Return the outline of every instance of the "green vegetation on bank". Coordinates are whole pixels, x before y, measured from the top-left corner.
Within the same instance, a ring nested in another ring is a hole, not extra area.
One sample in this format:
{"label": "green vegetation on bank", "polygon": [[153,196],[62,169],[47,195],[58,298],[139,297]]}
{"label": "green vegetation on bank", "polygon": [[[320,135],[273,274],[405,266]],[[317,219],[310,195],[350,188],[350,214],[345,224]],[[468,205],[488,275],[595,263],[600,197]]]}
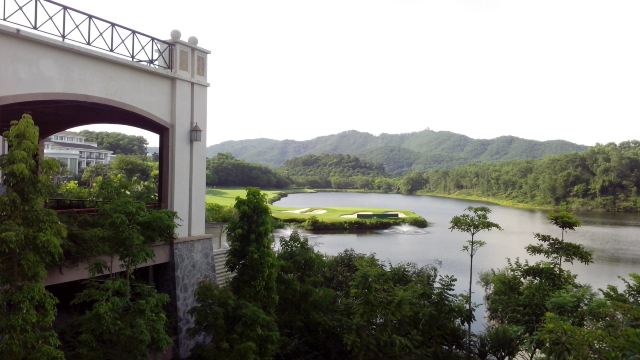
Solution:
{"label": "green vegetation on bank", "polygon": [[563,206],[583,210],[628,211],[640,211],[640,141],[629,141],[616,144],[597,145],[584,152],[561,155],[538,160],[518,161],[474,164],[446,170],[435,170],[424,173],[405,176],[403,180],[413,192],[445,195],[468,198],[475,197],[481,200],[488,200],[508,205],[525,205],[535,207],[552,207]]}
{"label": "green vegetation on bank", "polygon": [[[308,230],[325,231],[355,231],[383,229],[404,223],[420,227],[427,227],[427,221],[413,212],[405,210],[372,208],[307,208],[299,209],[270,205],[272,217],[283,222],[300,224]],[[235,204],[236,197],[245,197],[245,189],[208,189],[206,201],[207,221],[217,221],[228,222],[234,214],[230,208]],[[357,213],[383,214],[397,213],[398,217],[363,219],[357,218]],[[270,203],[287,194],[279,191],[265,191],[265,195]]]}

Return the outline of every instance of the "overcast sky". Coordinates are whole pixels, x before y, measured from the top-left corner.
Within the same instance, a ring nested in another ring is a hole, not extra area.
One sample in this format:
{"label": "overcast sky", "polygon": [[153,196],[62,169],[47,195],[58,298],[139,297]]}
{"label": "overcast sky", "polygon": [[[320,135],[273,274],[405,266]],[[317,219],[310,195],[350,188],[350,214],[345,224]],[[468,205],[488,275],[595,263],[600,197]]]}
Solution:
{"label": "overcast sky", "polygon": [[193,34],[199,38],[199,45],[213,51],[209,58],[208,127],[207,144],[258,137],[301,140],[352,129],[378,134],[418,131],[428,128],[451,131],[482,139],[510,135],[539,140],[564,139],[586,145],[640,138],[640,1],[538,0],[314,0],[230,0],[226,1],[60,0],[69,5],[161,38],[168,38],[171,29],[180,29],[184,40]]}

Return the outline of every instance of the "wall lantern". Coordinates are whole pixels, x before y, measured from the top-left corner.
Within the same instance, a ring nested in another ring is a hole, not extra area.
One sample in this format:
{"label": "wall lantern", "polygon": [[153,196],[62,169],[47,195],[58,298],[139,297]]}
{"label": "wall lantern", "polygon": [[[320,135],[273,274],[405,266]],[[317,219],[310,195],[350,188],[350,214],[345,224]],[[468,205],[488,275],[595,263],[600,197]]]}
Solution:
{"label": "wall lantern", "polygon": [[195,123],[191,130],[191,142],[199,142],[201,141],[202,131],[197,124],[198,123]]}

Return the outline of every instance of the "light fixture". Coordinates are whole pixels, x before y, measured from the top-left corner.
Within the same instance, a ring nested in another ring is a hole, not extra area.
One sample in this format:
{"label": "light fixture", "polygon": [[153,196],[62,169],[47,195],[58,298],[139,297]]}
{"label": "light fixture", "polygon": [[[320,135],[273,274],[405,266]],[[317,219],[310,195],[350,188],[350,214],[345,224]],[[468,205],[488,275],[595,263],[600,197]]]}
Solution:
{"label": "light fixture", "polygon": [[195,123],[192,128],[191,131],[191,142],[199,142],[201,141],[202,131],[199,126]]}

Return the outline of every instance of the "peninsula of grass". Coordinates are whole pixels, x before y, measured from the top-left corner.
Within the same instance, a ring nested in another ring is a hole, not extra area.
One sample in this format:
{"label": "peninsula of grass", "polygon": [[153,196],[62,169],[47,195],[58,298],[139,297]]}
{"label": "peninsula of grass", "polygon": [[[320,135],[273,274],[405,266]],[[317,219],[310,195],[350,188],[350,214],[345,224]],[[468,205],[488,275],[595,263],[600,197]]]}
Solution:
{"label": "peninsula of grass", "polygon": [[[270,205],[272,216],[280,222],[297,224],[307,230],[321,232],[353,232],[386,229],[396,225],[407,224],[424,228],[428,224],[426,220],[412,211],[395,209],[373,208],[340,207],[332,208],[293,208]],[[227,207],[233,207],[236,197],[245,195],[245,189],[218,189],[208,189],[206,198],[207,204],[217,204]],[[287,194],[283,191],[263,191],[267,196],[271,204]],[[358,218],[358,214],[365,214],[368,218]]]}

